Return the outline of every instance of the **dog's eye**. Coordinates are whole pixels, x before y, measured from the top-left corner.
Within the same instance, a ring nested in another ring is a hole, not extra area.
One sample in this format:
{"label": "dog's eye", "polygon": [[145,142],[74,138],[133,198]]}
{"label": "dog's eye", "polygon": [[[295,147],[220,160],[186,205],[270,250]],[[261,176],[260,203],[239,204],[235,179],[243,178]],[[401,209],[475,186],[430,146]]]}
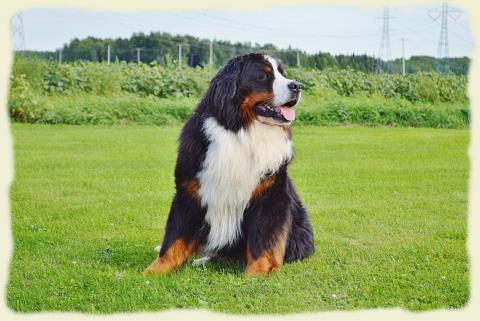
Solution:
{"label": "dog's eye", "polygon": [[265,73],[263,74],[258,78],[261,80],[271,79],[273,78],[273,74],[269,73]]}

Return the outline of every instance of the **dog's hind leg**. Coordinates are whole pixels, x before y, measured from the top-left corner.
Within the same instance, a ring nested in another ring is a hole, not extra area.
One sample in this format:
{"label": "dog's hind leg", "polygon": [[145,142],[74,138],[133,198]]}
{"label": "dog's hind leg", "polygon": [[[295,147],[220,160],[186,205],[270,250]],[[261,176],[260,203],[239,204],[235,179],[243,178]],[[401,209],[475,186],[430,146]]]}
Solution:
{"label": "dog's hind leg", "polygon": [[278,269],[283,263],[285,253],[288,230],[284,231],[279,231],[278,234],[273,236],[266,248],[262,249],[259,255],[255,253],[251,245],[251,241],[247,246],[246,251],[246,257],[247,265],[244,273],[248,276],[254,276],[265,275]]}
{"label": "dog's hind leg", "polygon": [[284,261],[289,262],[303,259],[313,254],[315,250],[314,243],[314,238],[312,226],[308,217],[306,210],[302,206],[300,201],[297,201],[297,205],[293,213],[293,218],[291,228],[291,232],[287,244]]}
{"label": "dog's hind leg", "polygon": [[[244,273],[249,276],[265,275],[276,270],[283,264],[290,225],[290,217],[287,213],[283,212],[274,207],[262,208],[248,218],[247,227],[246,261],[247,265]],[[270,215],[276,215],[279,220],[272,220]]]}

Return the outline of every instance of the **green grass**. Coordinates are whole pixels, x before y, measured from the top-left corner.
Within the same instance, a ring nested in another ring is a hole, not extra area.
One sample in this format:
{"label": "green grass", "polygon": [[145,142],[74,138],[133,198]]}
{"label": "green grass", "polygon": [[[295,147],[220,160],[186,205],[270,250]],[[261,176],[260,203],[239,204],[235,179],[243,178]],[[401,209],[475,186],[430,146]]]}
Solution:
{"label": "green grass", "polygon": [[380,307],[401,307],[416,311],[440,308],[461,308],[469,299],[469,268],[466,247],[467,182],[469,167],[467,155],[468,130],[394,128],[338,128],[294,127],[296,157],[289,171],[313,222],[317,252],[313,256],[303,261],[286,265],[267,278],[245,278],[242,264],[231,261],[210,262],[203,267],[187,266],[167,276],[142,278],[138,273],[155,258],[154,246],[160,241],[173,192],[173,172],[179,127],[107,126],[56,126],[13,124],[15,155],[15,179],[11,187],[11,206],[14,242],[14,251],[7,293],[8,306],[15,311],[79,311],[108,313],[122,311],[154,311],[178,308],[199,308],[231,313],[280,313],[327,310],[347,310]]}

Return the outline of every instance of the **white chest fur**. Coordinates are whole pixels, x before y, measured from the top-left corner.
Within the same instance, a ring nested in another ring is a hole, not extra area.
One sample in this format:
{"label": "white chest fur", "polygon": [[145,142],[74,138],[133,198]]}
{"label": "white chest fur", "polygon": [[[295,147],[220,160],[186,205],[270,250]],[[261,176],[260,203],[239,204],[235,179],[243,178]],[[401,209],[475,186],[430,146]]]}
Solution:
{"label": "white chest fur", "polygon": [[244,211],[248,205],[253,191],[260,181],[262,175],[268,172],[275,172],[285,160],[290,160],[292,155],[292,144],[285,131],[280,127],[267,125],[256,121],[246,130],[242,129],[236,133],[227,130],[213,118],[207,118],[203,126],[205,133],[210,143],[202,169],[197,176],[200,183],[199,193],[202,206],[207,208],[205,220],[211,226],[205,251],[212,252],[234,242],[241,234],[241,225]]}

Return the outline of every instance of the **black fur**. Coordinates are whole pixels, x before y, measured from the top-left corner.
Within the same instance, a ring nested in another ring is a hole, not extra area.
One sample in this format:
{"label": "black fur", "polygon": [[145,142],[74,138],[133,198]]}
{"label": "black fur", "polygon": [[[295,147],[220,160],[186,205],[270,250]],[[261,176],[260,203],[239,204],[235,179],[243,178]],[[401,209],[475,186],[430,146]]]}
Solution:
{"label": "black fur", "polygon": [[[252,54],[234,58],[227,63],[212,80],[210,86],[181,132],[175,175],[176,192],[168,218],[160,254],[162,256],[175,239],[181,238],[187,241],[194,241],[199,248],[205,243],[210,228],[204,221],[206,209],[201,207],[199,200],[194,198],[184,187],[184,183],[196,179],[196,175],[200,172],[208,149],[209,143],[202,129],[204,120],[209,117],[215,117],[218,122],[228,130],[235,132],[250,125],[241,115],[240,104],[245,97],[255,91],[261,92],[272,91],[272,81],[258,80],[259,66],[269,65],[262,54]],[[264,251],[274,246],[275,238],[281,229],[286,227],[289,231],[284,259],[287,262],[304,258],[314,253],[314,243],[312,229],[307,213],[301,202],[287,173],[287,162],[275,173],[270,173],[275,176],[274,184],[259,197],[251,202],[245,211],[242,228],[243,235],[234,248],[221,250],[224,255],[229,255],[235,250],[244,250],[247,244],[254,259],[258,258]]]}

